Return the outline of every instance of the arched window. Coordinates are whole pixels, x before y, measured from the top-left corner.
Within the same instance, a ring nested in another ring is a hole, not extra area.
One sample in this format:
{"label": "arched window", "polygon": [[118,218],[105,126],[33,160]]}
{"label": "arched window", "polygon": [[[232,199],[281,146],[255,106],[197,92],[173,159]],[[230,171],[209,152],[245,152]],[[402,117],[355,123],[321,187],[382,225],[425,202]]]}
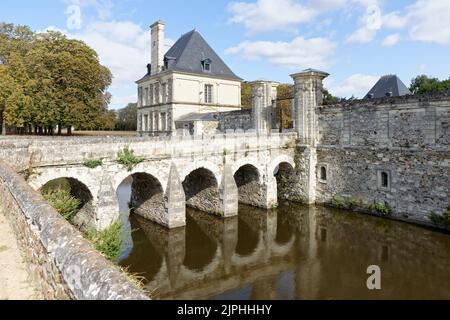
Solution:
{"label": "arched window", "polygon": [[381,186],[384,188],[388,188],[389,184],[389,180],[387,172],[382,172],[381,175]]}
{"label": "arched window", "polygon": [[322,166],[321,168],[320,166],[320,179],[323,181],[327,181],[327,171],[326,167]]}

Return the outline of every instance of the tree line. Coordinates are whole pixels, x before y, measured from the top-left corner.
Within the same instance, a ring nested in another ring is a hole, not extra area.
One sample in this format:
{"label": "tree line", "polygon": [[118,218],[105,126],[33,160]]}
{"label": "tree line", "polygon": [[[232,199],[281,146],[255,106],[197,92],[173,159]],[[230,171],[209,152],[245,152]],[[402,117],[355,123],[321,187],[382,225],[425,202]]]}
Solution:
{"label": "tree line", "polygon": [[107,109],[111,96],[107,90],[112,80],[112,75],[108,68],[101,65],[97,53],[83,42],[78,40],[69,39],[61,33],[52,31],[36,33],[26,26],[19,26],[12,24],[0,23],[0,122],[4,131],[6,126],[13,128],[16,133],[54,134],[55,127],[60,135],[63,128],[67,128],[67,133],[71,134],[72,127],[81,130],[115,129],[116,121],[116,113]]}

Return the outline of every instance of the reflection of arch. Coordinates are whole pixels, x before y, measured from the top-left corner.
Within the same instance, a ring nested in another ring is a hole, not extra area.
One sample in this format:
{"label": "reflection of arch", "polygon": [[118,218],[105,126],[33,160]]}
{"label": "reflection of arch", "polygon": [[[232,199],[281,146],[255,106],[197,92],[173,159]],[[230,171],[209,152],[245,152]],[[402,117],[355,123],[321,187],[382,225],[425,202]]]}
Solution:
{"label": "reflection of arch", "polygon": [[186,198],[186,204],[191,207],[206,212],[218,214],[221,215],[221,206],[219,192],[218,182],[214,173],[210,170],[203,167],[200,167],[187,175],[182,183]]}
{"label": "reflection of arch", "polygon": [[238,224],[238,240],[235,249],[236,254],[242,257],[250,256],[254,253],[258,246],[260,241],[260,237],[258,233],[249,226],[246,221],[239,217]]}
{"label": "reflection of arch", "polygon": [[211,264],[216,255],[218,248],[217,243],[213,241],[208,236],[191,216],[187,214],[186,219],[187,222],[186,227],[186,247],[185,256],[183,264],[187,269],[194,271],[200,271],[204,270],[207,266]]}

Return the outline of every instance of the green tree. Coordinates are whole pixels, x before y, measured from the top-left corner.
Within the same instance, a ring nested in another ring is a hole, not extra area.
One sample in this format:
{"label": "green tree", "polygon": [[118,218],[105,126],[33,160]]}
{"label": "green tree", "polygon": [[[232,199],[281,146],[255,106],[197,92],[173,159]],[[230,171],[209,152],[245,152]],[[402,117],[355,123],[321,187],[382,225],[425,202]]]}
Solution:
{"label": "green tree", "polygon": [[100,64],[97,53],[81,41],[69,39],[64,35],[58,32],[47,32],[35,35],[28,27],[18,26],[2,23],[0,27],[0,64],[2,68],[0,76],[0,88],[6,88],[2,93],[0,99],[0,113],[8,125],[16,127],[21,132],[30,132],[32,126],[40,132],[53,133],[53,129],[57,124],[60,129],[66,126],[70,135],[72,126],[79,128],[102,129],[113,129],[115,124],[115,113],[107,109],[111,97],[107,90],[112,81],[112,76],[109,70]]}
{"label": "green tree", "polygon": [[241,103],[244,109],[251,109],[252,105],[252,89],[251,85],[247,82],[243,82],[241,88]]}
{"label": "green tree", "polygon": [[425,75],[420,75],[413,79],[410,86],[410,90],[412,94],[422,94],[442,92],[446,91],[450,91],[450,78],[446,80],[441,81],[437,78],[431,78]]}
{"label": "green tree", "polygon": [[122,131],[136,131],[137,129],[137,103],[130,103],[124,108],[119,110],[118,113],[117,120],[116,129]]}
{"label": "green tree", "polygon": [[292,101],[294,94],[294,86],[290,84],[279,84],[277,91],[277,107],[276,112],[277,122],[281,129],[285,129],[289,128],[293,118],[292,115]]}
{"label": "green tree", "polygon": [[343,100],[342,98],[336,97],[331,94],[327,89],[323,89],[323,105],[330,105],[337,104]]}

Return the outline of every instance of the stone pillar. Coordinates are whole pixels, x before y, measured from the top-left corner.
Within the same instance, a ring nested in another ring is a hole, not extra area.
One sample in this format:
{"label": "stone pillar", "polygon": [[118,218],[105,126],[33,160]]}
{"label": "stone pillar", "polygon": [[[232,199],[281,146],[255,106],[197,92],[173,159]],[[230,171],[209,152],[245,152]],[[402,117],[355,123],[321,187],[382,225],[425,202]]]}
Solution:
{"label": "stone pillar", "polygon": [[174,228],[181,227],[186,225],[186,199],[184,191],[179,175],[178,171],[174,163],[172,163],[170,170],[167,189],[164,198],[166,213],[166,219],[165,223],[167,228]]}
{"label": "stone pillar", "polygon": [[277,88],[279,84],[275,82],[260,80],[251,83],[252,89],[252,117],[253,127],[257,133],[267,133],[271,131],[272,123],[272,106],[273,102],[277,97]]}
{"label": "stone pillar", "polygon": [[113,187],[112,182],[112,178],[108,171],[104,171],[101,178],[99,182],[100,186],[95,203],[96,203],[96,229],[99,231],[105,230],[120,218],[120,210],[118,201],[116,191]]}
{"label": "stone pillar", "polygon": [[311,69],[307,69],[302,72],[291,75],[294,80],[295,86],[295,95],[293,104],[294,118],[294,125],[299,135],[299,139],[302,144],[315,145],[317,141],[317,122],[315,110],[316,107],[322,105],[323,99],[323,80],[330,74],[320,71]]}
{"label": "stone pillar", "polygon": [[221,185],[219,191],[222,208],[223,216],[226,217],[236,216],[238,213],[238,189],[234,177],[231,166],[229,165],[225,165]]}

